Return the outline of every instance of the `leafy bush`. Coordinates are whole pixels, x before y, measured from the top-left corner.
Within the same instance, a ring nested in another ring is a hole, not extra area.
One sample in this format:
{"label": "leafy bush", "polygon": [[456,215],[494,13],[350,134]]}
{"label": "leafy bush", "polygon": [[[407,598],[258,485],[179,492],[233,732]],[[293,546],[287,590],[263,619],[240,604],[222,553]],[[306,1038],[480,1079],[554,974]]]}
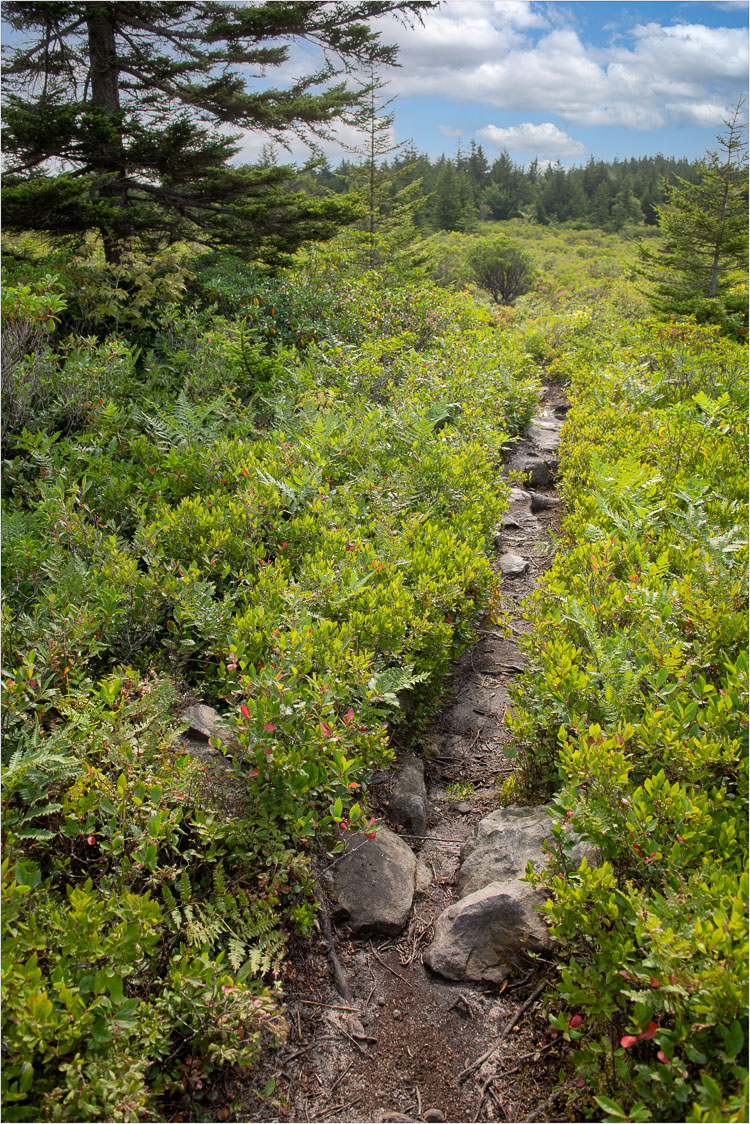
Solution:
{"label": "leafy bush", "polygon": [[519,247],[503,238],[485,239],[470,252],[468,261],[477,283],[491,295],[496,303],[508,305],[512,303],[532,287],[534,276],[530,259]]}
{"label": "leafy bush", "polygon": [[[527,645],[532,666],[518,690],[514,727],[524,746],[527,786],[554,793],[557,853],[548,871],[532,876],[553,893],[546,910],[565,957],[557,992],[564,1007],[577,1013],[577,1064],[596,1119],[743,1119],[746,1114],[747,936],[747,651],[747,524],[745,355],[710,328],[645,324],[630,328],[626,342],[603,363],[600,350],[565,341],[558,357],[572,378],[572,405],[562,447],[563,491],[569,511],[563,529],[563,548],[534,598],[534,626]],[[565,840],[572,831],[597,845],[602,865],[571,870]]]}
{"label": "leafy bush", "polygon": [[[4,1110],[8,1119],[152,1119],[171,1110],[195,1114],[218,1067],[246,1067],[285,1032],[275,979],[289,930],[309,932],[315,914],[310,858],[332,845],[333,828],[371,827],[363,794],[368,777],[436,711],[451,658],[470,640],[495,587],[489,556],[505,498],[496,481],[500,448],[530,418],[538,388],[525,353],[468,300],[397,277],[351,274],[349,252],[332,249],[273,279],[236,267],[216,259],[181,303],[164,288],[141,307],[136,285],[157,282],[152,269],[104,278],[93,263],[72,263],[88,287],[64,298],[86,330],[116,324],[128,337],[33,337],[34,362],[46,381],[44,407],[19,419],[4,479],[4,948],[6,1010]],[[176,744],[178,701],[186,692],[222,708],[234,737],[223,769],[206,771]],[[201,287],[216,308],[191,306]]]}

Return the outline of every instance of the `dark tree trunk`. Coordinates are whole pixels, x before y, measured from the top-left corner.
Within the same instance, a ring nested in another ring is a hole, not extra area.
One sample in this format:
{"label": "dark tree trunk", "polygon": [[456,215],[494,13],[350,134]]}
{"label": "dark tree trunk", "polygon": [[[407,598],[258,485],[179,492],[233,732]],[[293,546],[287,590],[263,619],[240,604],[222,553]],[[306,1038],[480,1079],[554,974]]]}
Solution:
{"label": "dark tree trunk", "polygon": [[[91,163],[95,170],[113,178],[99,189],[102,197],[124,208],[128,206],[128,193],[126,181],[125,156],[119,122],[120,105],[119,70],[115,29],[116,4],[93,4],[87,6],[86,20],[90,58],[91,104],[100,107],[114,118],[115,135],[112,139],[100,145],[97,153],[92,154]],[[100,226],[106,261],[114,265],[120,260],[125,233],[116,222]]]}

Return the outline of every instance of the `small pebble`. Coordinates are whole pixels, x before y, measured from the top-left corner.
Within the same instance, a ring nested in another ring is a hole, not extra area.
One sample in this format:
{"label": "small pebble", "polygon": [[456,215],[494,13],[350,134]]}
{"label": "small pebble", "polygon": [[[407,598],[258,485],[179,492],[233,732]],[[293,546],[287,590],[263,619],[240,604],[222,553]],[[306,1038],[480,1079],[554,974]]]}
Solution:
{"label": "small pebble", "polygon": [[401,1010],[397,1008],[393,1012],[393,1019],[396,1021],[400,1021],[402,1018],[402,1014]]}
{"label": "small pebble", "polygon": [[469,802],[465,801],[461,801],[455,805],[456,811],[462,814],[469,814],[472,810],[472,806]]}
{"label": "small pebble", "polygon": [[377,995],[375,998],[376,1005],[383,1007],[386,1003],[385,997],[381,995]]}
{"label": "small pebble", "polygon": [[423,1119],[427,1122],[445,1122],[445,1115],[438,1109],[429,1109],[424,1115]]}

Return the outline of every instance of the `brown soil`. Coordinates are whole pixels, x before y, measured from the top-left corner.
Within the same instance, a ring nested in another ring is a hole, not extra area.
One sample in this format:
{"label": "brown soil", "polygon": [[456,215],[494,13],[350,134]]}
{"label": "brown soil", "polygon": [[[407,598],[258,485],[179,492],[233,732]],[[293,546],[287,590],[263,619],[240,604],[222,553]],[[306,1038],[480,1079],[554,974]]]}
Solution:
{"label": "brown soil", "polygon": [[[512,737],[504,723],[509,685],[525,662],[516,640],[526,627],[520,608],[553,558],[561,510],[556,505],[502,532],[501,551],[520,555],[531,564],[524,576],[503,579],[502,608],[510,613],[511,633],[489,624],[455,667],[448,703],[432,729],[425,755],[427,786],[432,812],[426,840],[404,836],[434,875],[429,888],[416,895],[410,925],[401,938],[355,939],[343,929],[336,934],[336,952],[352,987],[353,998],[344,1001],[335,989],[322,935],[299,945],[285,967],[283,983],[291,1032],[284,1048],[269,1057],[252,1082],[234,1090],[234,1120],[374,1122],[405,1120],[485,1121],[562,1120],[574,1118],[569,1091],[555,1097],[566,1062],[565,1043],[553,1037],[539,997],[500,1042],[497,1051],[462,1080],[461,1073],[484,1055],[540,983],[555,976],[551,965],[531,962],[502,985],[446,982],[422,964],[422,953],[430,941],[434,918],[457,897],[453,884],[461,849],[478,820],[501,805],[500,785],[516,766],[504,753]],[[552,456],[532,438],[540,429],[532,426],[530,438],[517,445],[506,463],[506,472],[537,456]],[[565,399],[559,388],[549,387],[536,418],[549,426]],[[386,809],[388,778],[371,792],[371,803]],[[263,1099],[264,1086],[272,1076],[276,1081],[273,1096]],[[555,496],[551,488],[536,493]]]}

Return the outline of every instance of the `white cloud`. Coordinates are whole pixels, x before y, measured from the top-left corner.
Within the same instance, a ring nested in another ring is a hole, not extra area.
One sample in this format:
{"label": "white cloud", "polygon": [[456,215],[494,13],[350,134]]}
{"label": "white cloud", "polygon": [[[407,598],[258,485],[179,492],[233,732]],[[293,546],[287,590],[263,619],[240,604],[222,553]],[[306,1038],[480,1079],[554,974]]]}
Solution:
{"label": "white cloud", "polygon": [[429,95],[485,104],[508,111],[552,113],[570,123],[583,126],[608,125],[647,130],[671,124],[720,124],[727,108],[747,86],[747,36],[737,29],[708,27],[695,22],[664,26],[652,21],[620,34],[618,42],[604,47],[584,43],[563,10],[552,4],[535,5],[515,0],[488,2],[450,0],[424,15],[424,24],[408,29],[390,23],[384,33],[399,45],[400,68],[389,76],[389,87],[396,93],[414,96]]}
{"label": "white cloud", "polygon": [[506,128],[489,125],[477,131],[477,135],[488,141],[499,150],[506,149],[510,152],[522,152],[536,155],[542,158],[569,158],[582,155],[586,150],[584,145],[560,130],[552,123],[537,124],[526,123]]}
{"label": "white cloud", "polygon": [[443,136],[451,138],[459,138],[464,136],[464,130],[444,125],[440,125],[438,128],[438,133]]}

